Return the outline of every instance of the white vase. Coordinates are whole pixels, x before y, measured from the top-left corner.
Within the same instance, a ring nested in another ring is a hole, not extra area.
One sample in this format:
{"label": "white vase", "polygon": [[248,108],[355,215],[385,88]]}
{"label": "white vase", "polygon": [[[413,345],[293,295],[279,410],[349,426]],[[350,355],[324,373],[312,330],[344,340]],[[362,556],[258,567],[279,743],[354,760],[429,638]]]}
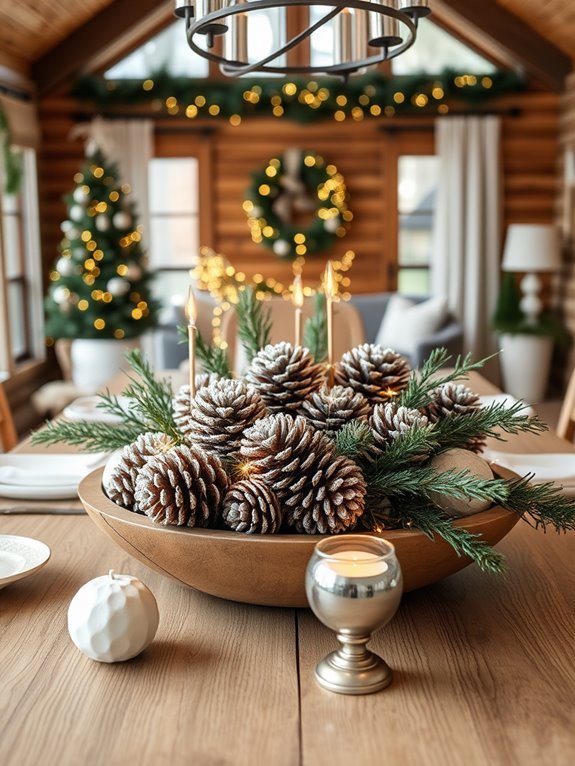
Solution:
{"label": "white vase", "polygon": [[522,334],[504,334],[499,337],[501,369],[503,378],[504,390],[518,399],[522,399],[531,404],[540,402],[544,397],[549,375],[553,346],[553,338],[546,336],[542,336]]}
{"label": "white vase", "polygon": [[104,339],[74,339],[71,346],[72,381],[80,389],[86,392],[93,392],[105,385],[115,374],[128,367],[125,355],[128,350],[139,346],[139,341],[134,339],[126,340]]}

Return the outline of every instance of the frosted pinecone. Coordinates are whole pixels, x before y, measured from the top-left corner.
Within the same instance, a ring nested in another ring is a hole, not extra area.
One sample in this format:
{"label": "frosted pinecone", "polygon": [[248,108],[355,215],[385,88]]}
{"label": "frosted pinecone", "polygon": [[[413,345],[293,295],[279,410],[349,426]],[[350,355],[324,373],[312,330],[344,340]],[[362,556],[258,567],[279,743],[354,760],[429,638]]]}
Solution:
{"label": "frosted pinecone", "polygon": [[228,491],[224,502],[223,517],[224,523],[236,531],[251,534],[257,533],[262,534],[277,533],[282,523],[282,515],[278,500],[275,494],[262,479],[257,476],[253,476],[239,481],[232,485]]}
{"label": "frosted pinecone", "polygon": [[[375,406],[369,422],[371,427],[374,441],[371,453],[374,457],[386,451],[390,444],[397,440],[405,437],[414,427],[428,427],[428,418],[418,410],[400,406],[395,401],[385,404],[379,404]],[[410,462],[422,462],[429,456],[431,449],[424,445],[417,454],[410,456]]]}
{"label": "frosted pinecone", "polygon": [[246,380],[257,390],[270,412],[296,412],[309,395],[320,388],[324,381],[324,372],[321,366],[315,363],[308,349],[300,346],[294,347],[291,343],[284,342],[273,345],[268,345],[255,356],[246,372]]}
{"label": "frosted pinecone", "polygon": [[350,387],[356,392],[361,394],[373,404],[386,402],[398,395],[406,387],[410,373],[410,369],[408,363],[401,355],[390,349],[385,349],[381,346],[365,343],[345,353],[340,362],[336,365],[335,376],[336,383]]}
{"label": "frosted pinecone", "polygon": [[345,425],[353,420],[366,421],[371,410],[370,404],[363,395],[355,392],[353,388],[337,385],[330,389],[325,387],[311,394],[303,403],[300,409],[300,414],[306,417],[317,430],[324,431],[331,439]]}
{"label": "frosted pinecone", "polygon": [[121,506],[133,511],[139,511],[135,498],[135,487],[138,474],[150,458],[165,451],[174,446],[174,442],[168,435],[158,432],[143,433],[132,443],[124,447],[104,487],[106,493],[111,500]]}
{"label": "frosted pinecone", "polygon": [[242,379],[220,379],[198,390],[193,402],[187,428],[187,437],[191,444],[222,457],[229,457],[238,451],[243,432],[267,413],[266,408],[259,394]]}
{"label": "frosted pinecone", "polygon": [[223,502],[229,483],[229,479],[218,457],[187,446],[177,446],[160,455],[150,458],[139,474],[136,483],[135,497],[141,511],[158,523],[168,525],[207,527],[213,526],[220,515]]}
{"label": "frosted pinecone", "polygon": [[[465,385],[453,382],[449,382],[439,387],[432,392],[431,401],[424,411],[430,422],[435,423],[454,414],[465,416],[478,411],[481,407],[481,400],[479,396]],[[482,435],[477,435],[461,447],[478,453],[482,451],[486,445],[486,438]]]}
{"label": "frosted pinecone", "polygon": [[[189,384],[181,385],[172,401],[174,415],[174,419],[179,430],[183,435],[187,435],[189,428],[189,420],[191,409],[190,389]],[[195,377],[196,392],[221,378],[214,373],[199,373]]]}
{"label": "frosted pinecone", "polygon": [[323,533],[338,533],[354,527],[357,520],[364,512],[366,488],[361,470],[350,459],[336,456],[334,445],[321,431],[317,431],[301,416],[294,417],[280,413],[263,418],[245,433],[240,452],[242,459],[249,469],[264,480],[276,494],[285,513],[288,525],[308,534]]}

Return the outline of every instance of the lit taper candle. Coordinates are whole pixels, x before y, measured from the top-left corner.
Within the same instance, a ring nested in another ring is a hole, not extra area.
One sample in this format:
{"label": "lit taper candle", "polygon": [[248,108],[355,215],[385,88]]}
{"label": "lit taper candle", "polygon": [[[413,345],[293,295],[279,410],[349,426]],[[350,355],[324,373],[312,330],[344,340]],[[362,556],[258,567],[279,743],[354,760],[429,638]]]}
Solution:
{"label": "lit taper candle", "polygon": [[303,319],[302,310],[304,302],[304,296],[301,275],[297,274],[294,278],[292,288],[292,301],[295,308],[295,346],[300,346],[302,341],[302,329]]}
{"label": "lit taper candle", "polygon": [[333,326],[333,303],[335,295],[335,279],[332,262],[328,261],[325,272],[325,278],[324,282],[325,286],[326,310],[327,330],[327,350],[328,372],[328,384],[331,388],[334,383],[334,349]]}
{"label": "lit taper candle", "polygon": [[190,401],[195,397],[195,356],[196,334],[197,308],[193,291],[190,285],[188,292],[187,300],[185,308],[185,312],[188,323],[189,359],[189,375]]}

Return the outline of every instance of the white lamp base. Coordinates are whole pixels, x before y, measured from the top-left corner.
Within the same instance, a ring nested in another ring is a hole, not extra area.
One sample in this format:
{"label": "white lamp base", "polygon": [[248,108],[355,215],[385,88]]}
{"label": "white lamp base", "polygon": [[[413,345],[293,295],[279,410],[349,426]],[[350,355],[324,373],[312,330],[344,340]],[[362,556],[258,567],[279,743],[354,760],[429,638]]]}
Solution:
{"label": "white lamp base", "polygon": [[499,337],[501,367],[504,390],[516,398],[524,400],[529,403],[536,403],[543,400],[549,376],[553,346],[553,338],[545,336],[504,334]]}
{"label": "white lamp base", "polygon": [[520,285],[523,295],[520,302],[520,308],[529,324],[535,324],[540,313],[543,307],[542,301],[539,297],[542,285],[536,274],[532,273],[525,275],[521,281]]}

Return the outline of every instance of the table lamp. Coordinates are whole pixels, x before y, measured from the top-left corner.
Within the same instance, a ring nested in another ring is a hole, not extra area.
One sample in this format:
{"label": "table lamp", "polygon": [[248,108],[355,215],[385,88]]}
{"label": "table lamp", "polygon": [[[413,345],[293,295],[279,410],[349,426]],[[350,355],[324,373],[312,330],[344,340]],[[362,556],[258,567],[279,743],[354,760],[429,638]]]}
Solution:
{"label": "table lamp", "polygon": [[513,224],[508,227],[502,266],[502,271],[513,272],[527,272],[520,284],[522,292],[520,307],[529,324],[535,324],[542,309],[542,302],[539,296],[541,288],[541,283],[536,273],[558,271],[561,267],[561,261],[558,231],[554,225],[548,224]]}

